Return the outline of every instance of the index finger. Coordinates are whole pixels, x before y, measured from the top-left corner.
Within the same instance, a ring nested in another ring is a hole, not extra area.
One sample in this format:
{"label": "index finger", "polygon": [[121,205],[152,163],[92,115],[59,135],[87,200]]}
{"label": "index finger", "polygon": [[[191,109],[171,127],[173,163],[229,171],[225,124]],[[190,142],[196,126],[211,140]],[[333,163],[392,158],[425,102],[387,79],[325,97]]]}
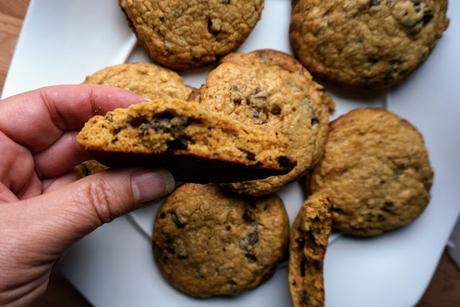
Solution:
{"label": "index finger", "polygon": [[40,152],[52,145],[67,131],[79,130],[90,117],[99,114],[103,114],[118,107],[126,107],[135,103],[141,102],[143,98],[123,89],[99,85],[62,85],[47,87],[10,97],[0,102],[0,130],[12,140],[25,146],[33,153]]}

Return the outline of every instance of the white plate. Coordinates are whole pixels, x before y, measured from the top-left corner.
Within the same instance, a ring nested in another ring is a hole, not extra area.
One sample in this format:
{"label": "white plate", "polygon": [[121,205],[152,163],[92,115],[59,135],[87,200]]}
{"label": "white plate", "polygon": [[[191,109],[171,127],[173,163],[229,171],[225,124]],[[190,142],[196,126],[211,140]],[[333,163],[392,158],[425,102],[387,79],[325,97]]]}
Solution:
{"label": "white plate", "polygon": [[[460,1],[451,1],[449,11],[451,25],[425,64],[401,86],[388,93],[364,97],[329,89],[337,104],[335,117],[353,108],[369,106],[384,106],[406,118],[413,123],[423,132],[435,172],[431,203],[422,216],[409,226],[377,238],[362,240],[338,237],[330,247],[326,256],[325,271],[327,306],[413,306],[422,295],[432,275],[454,223],[460,212],[460,206],[456,191],[460,185],[460,136],[460,121],[459,80],[456,74],[460,69],[460,22]],[[64,258],[60,266],[63,272],[95,306],[255,306],[274,307],[289,305],[286,268],[280,268],[273,278],[255,290],[235,298],[193,299],[176,291],[162,278],[153,262],[148,236],[152,230],[154,211],[158,208],[158,204],[134,212],[130,218],[124,217],[102,227],[75,245]],[[49,0],[33,1],[30,6],[5,85],[2,97],[50,84],[82,82],[84,76],[108,65],[147,58],[142,50],[136,49],[131,53],[135,40],[114,0],[77,0],[71,1]],[[260,48],[271,48],[291,52],[287,36],[290,2],[286,0],[267,0],[262,18],[247,41],[239,49],[248,51]],[[303,199],[299,186],[295,182],[281,192],[292,221]],[[189,85],[198,86],[204,81],[206,70],[184,75]]]}

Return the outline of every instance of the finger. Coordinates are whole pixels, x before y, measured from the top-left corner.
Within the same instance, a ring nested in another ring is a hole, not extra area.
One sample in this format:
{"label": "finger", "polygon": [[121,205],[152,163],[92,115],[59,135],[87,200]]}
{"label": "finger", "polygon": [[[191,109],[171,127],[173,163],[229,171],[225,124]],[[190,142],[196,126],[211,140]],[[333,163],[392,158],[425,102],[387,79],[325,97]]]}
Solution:
{"label": "finger", "polygon": [[11,192],[5,185],[0,182],[0,204],[3,203],[13,202],[19,200],[14,193]]}
{"label": "finger", "polygon": [[67,132],[62,135],[55,143],[43,151],[35,155],[35,167],[41,178],[50,178],[62,175],[70,171],[78,164],[91,158],[89,154],[80,147],[76,141],[75,137],[78,132]]}
{"label": "finger", "polygon": [[66,174],[56,178],[51,179],[43,180],[42,185],[43,189],[43,193],[48,193],[58,189],[66,185],[68,185],[76,181],[81,178],[76,172],[70,172]]}
{"label": "finger", "polygon": [[0,130],[13,140],[25,146],[34,153],[42,151],[54,143],[60,138],[65,131],[79,130],[90,117],[97,114],[103,114],[118,107],[125,107],[143,100],[142,98],[122,89],[98,85],[64,85],[43,88],[22,94],[10,97],[0,103]]}
{"label": "finger", "polygon": [[34,165],[34,160],[29,150],[13,141],[0,131],[0,183],[4,184],[6,188],[15,194],[21,199],[27,197],[39,195],[41,192],[41,183],[35,172]]}
{"label": "finger", "polygon": [[156,199],[172,191],[174,187],[174,180],[169,172],[162,170],[112,170],[89,176],[49,193],[43,194],[25,202],[26,209],[23,204],[20,209],[27,210],[27,218],[33,221],[33,229],[28,230],[34,241],[47,247],[47,252],[60,253],[72,243],[102,224],[111,221],[115,218],[139,207],[144,202]]}

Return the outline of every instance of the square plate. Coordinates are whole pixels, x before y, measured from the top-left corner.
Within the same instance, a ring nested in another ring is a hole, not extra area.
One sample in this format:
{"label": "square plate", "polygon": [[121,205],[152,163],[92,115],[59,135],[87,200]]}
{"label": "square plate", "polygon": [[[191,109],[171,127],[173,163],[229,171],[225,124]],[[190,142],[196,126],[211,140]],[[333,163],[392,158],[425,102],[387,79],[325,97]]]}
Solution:
{"label": "square plate", "polygon": [[[419,128],[424,135],[435,174],[431,203],[421,217],[408,226],[377,238],[369,239],[336,238],[326,254],[325,275],[327,306],[413,306],[422,295],[432,275],[453,226],[460,212],[460,206],[456,192],[460,184],[460,163],[457,158],[460,151],[460,126],[459,81],[455,73],[460,71],[460,1],[451,1],[448,14],[451,19],[450,26],[427,61],[400,86],[390,91],[364,97],[327,87],[337,104],[335,117],[357,107],[377,106],[386,107],[407,119]],[[258,288],[234,298],[193,299],[175,290],[162,278],[153,261],[149,238],[157,205],[151,205],[102,227],[76,244],[66,255],[60,265],[63,272],[95,306],[253,306],[274,307],[290,305],[286,268],[281,266],[273,277]],[[79,83],[89,74],[106,66],[127,61],[150,61],[142,50],[135,47],[136,40],[115,0],[75,0],[71,1],[47,0],[32,0],[3,91],[3,97],[50,84]],[[288,38],[290,2],[285,0],[266,0],[262,18],[247,40],[238,50],[245,51],[263,48],[272,48],[291,53]],[[285,187],[281,193],[292,221],[304,198],[297,182]],[[197,87],[201,85],[209,68],[185,74],[186,83]]]}

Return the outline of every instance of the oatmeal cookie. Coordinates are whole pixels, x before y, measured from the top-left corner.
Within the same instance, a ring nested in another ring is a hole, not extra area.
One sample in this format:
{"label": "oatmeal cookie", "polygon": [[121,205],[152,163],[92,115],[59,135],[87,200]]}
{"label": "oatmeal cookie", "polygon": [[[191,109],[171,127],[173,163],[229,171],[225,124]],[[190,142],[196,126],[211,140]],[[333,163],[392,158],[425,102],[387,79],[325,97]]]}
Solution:
{"label": "oatmeal cookie", "polygon": [[264,4],[264,0],[192,0],[186,1],[172,0],[119,0],[120,6],[125,13],[133,30],[149,55],[157,62],[169,67],[181,70],[199,67],[211,62],[237,48],[248,36],[260,18]]}
{"label": "oatmeal cookie", "polygon": [[333,109],[333,102],[325,93],[323,87],[313,81],[309,73],[293,58],[287,54],[273,50],[258,50],[248,53],[234,53],[225,57],[217,68],[210,72],[205,83],[200,90],[200,104],[212,110],[217,111],[244,123],[256,126],[268,131],[283,135],[288,139],[288,155],[297,161],[297,166],[288,174],[255,181],[248,181],[231,184],[228,188],[238,192],[253,195],[266,195],[276,191],[288,183],[297,179],[303,175],[316,164],[323,152],[328,126],[329,111]]}
{"label": "oatmeal cookie", "polygon": [[193,182],[231,182],[247,178],[263,178],[274,174],[287,173],[295,166],[295,162],[288,157],[283,147],[287,142],[282,137],[255,127],[248,126],[219,114],[203,109],[197,102],[170,99],[166,100],[157,100],[133,105],[126,109],[117,109],[108,113],[104,116],[93,116],[76,137],[81,147],[91,152],[98,161],[107,166],[140,166],[163,167],[169,169],[177,180]]}
{"label": "oatmeal cookie", "polygon": [[184,292],[197,297],[205,297],[219,295],[234,295],[256,287],[273,274],[277,264],[285,254],[288,242],[288,217],[281,199],[274,195],[262,198],[251,198],[220,190],[216,185],[185,184],[170,195],[159,211],[155,222],[152,241],[155,259],[162,274],[173,286]]}
{"label": "oatmeal cookie", "polygon": [[429,202],[433,173],[423,138],[419,131],[407,121],[388,111],[381,109],[355,109],[332,122],[326,147],[324,157],[314,170],[310,186],[311,192],[326,190],[331,200],[334,227],[346,234],[360,236],[375,236],[408,224],[421,214]]}
{"label": "oatmeal cookie", "polygon": [[448,0],[332,0],[328,1],[316,0],[299,0],[293,2],[290,30],[290,39],[292,47],[300,61],[315,75],[346,87],[373,88],[391,87],[403,79],[419,65],[426,58],[450,23],[446,16]]}

